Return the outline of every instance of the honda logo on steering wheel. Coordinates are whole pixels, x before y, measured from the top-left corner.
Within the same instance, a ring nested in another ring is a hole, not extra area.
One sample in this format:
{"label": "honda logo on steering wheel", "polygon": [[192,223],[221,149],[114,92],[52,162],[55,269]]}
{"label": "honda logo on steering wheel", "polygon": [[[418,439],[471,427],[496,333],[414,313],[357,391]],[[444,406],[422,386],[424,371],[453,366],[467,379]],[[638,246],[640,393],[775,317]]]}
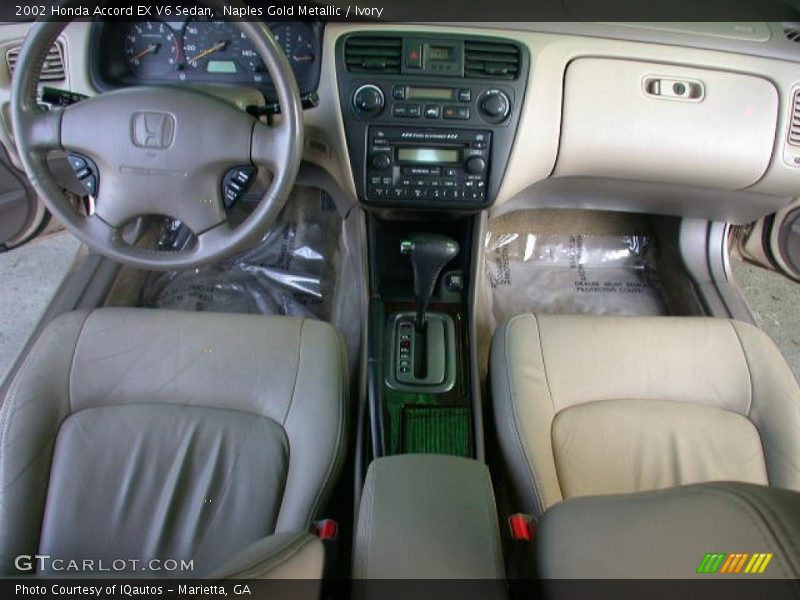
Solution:
{"label": "honda logo on steering wheel", "polygon": [[167,113],[147,112],[138,112],[133,115],[132,122],[132,140],[135,145],[139,147],[153,149],[161,149],[169,147],[172,143],[174,138],[175,120],[173,116]]}

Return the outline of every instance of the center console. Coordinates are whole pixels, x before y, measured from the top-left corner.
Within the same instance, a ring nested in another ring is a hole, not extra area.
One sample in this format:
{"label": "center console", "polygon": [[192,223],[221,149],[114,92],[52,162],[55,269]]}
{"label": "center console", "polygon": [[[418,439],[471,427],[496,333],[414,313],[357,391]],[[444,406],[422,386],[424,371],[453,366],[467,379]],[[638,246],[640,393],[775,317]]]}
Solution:
{"label": "center console", "polygon": [[[391,31],[347,34],[336,41],[337,75],[348,152],[359,201],[367,210],[370,299],[367,344],[367,397],[360,427],[362,465],[371,464],[363,489],[355,554],[355,577],[377,578],[418,577],[482,578],[489,582],[503,577],[493,496],[484,459],[481,393],[477,368],[475,324],[470,317],[474,308],[474,275],[481,246],[480,213],[495,201],[509,158],[521,112],[530,59],[525,46],[502,38],[461,35],[429,35]],[[454,540],[452,531],[462,526],[479,535]],[[403,531],[408,544],[398,543],[396,531]],[[499,590],[490,586],[482,598]]]}
{"label": "center console", "polygon": [[529,57],[525,47],[509,40],[474,36],[438,35],[434,37],[388,32],[350,34],[337,41],[337,76],[349,155],[359,198],[367,206],[397,208],[468,210],[482,209],[492,204],[499,188],[513,143],[527,80]]}
{"label": "center console", "polygon": [[471,277],[480,243],[475,243],[480,212],[494,202],[501,184],[519,121],[531,59],[525,46],[509,39],[483,36],[369,31],[346,34],[336,41],[337,77],[348,152],[359,202],[367,208],[371,294],[368,345],[369,431],[373,457],[401,454],[443,454],[482,458],[481,405],[475,375],[474,325],[469,318],[473,289]]}
{"label": "center console", "polygon": [[368,217],[370,272],[370,306],[368,326],[368,364],[370,437],[373,457],[400,454],[435,453],[468,457],[479,456],[482,450],[474,435],[481,430],[480,412],[474,406],[473,384],[469,311],[469,296],[475,216],[470,214],[445,216],[426,212],[425,222],[410,216],[398,219],[381,219],[371,213]]}

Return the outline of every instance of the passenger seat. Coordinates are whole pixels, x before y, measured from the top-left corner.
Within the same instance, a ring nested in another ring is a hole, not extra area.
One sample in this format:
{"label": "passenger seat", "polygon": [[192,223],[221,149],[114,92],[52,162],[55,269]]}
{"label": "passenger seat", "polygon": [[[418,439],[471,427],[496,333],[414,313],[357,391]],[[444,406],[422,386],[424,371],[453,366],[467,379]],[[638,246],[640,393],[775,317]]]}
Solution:
{"label": "passenger seat", "polygon": [[491,352],[491,382],[495,423],[500,448],[515,495],[516,509],[538,516],[561,500],[574,497],[647,491],[700,482],[729,481],[767,485],[800,491],[800,389],[783,357],[768,337],[756,327],[737,321],[707,318],[566,316],[525,314],[511,319],[497,330]]}

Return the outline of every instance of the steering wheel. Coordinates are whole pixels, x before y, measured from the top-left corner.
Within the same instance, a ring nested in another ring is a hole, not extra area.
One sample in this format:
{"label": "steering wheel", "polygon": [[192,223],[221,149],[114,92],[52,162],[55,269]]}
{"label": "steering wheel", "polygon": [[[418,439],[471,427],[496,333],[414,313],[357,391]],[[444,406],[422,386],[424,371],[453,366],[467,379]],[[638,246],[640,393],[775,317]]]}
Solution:
{"label": "steering wheel", "polygon": [[[37,86],[45,56],[67,23],[45,21],[34,24],[20,52],[12,89],[11,107],[13,128],[19,155],[30,182],[46,206],[79,239],[98,252],[118,262],[149,270],[175,270],[192,268],[215,262],[259,241],[283,207],[293,187],[299,167],[303,145],[302,107],[293,71],[269,29],[261,22],[235,22],[236,26],[249,38],[266,66],[276,90],[282,114],[275,126],[268,126],[227,101],[187,87],[132,87],[98,95],[64,108],[45,110],[36,101]],[[88,156],[100,172],[93,215],[83,217],[73,207],[47,167],[47,154],[56,150]],[[231,168],[250,165],[266,167],[272,174],[272,183],[251,215],[235,229],[228,223],[222,196],[222,179]],[[185,251],[159,251],[136,247],[123,241],[122,228],[134,218],[155,214],[179,219],[196,234],[196,244]]]}

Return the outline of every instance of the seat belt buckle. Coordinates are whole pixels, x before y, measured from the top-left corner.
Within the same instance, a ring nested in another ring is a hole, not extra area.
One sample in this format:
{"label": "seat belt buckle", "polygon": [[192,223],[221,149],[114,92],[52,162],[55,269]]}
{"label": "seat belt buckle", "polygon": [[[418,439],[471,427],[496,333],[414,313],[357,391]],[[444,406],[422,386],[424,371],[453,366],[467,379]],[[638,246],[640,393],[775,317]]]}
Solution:
{"label": "seat belt buckle", "polygon": [[521,513],[514,513],[508,519],[511,538],[516,541],[532,542],[536,529],[536,518],[532,515]]}
{"label": "seat belt buckle", "polygon": [[332,519],[323,519],[314,523],[314,527],[318,538],[323,541],[335,541],[338,536],[338,523]]}
{"label": "seat belt buckle", "polygon": [[[339,528],[337,520],[326,518],[312,523],[313,532],[322,543],[324,548],[323,581],[330,581],[334,575],[337,562],[338,547],[339,545],[337,541]],[[323,594],[322,597],[327,597],[329,594]]]}

